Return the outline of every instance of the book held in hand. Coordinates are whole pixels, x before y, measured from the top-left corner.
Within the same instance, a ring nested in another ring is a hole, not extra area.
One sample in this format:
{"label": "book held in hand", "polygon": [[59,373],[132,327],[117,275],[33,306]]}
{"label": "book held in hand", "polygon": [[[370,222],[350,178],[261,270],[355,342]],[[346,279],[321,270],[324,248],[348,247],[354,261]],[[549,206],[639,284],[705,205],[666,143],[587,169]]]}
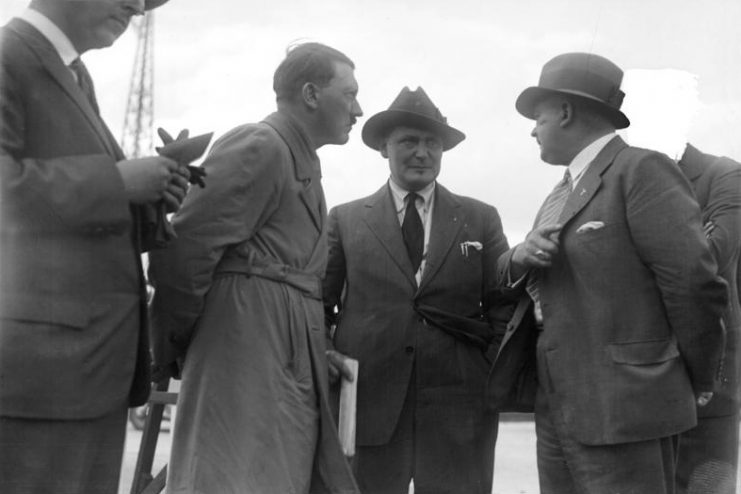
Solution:
{"label": "book held in hand", "polygon": [[350,381],[343,376],[341,382],[339,409],[338,431],[340,440],[344,454],[348,457],[354,456],[355,452],[356,418],[357,385],[358,375],[358,361],[354,359],[348,358],[345,361],[352,373],[354,379]]}

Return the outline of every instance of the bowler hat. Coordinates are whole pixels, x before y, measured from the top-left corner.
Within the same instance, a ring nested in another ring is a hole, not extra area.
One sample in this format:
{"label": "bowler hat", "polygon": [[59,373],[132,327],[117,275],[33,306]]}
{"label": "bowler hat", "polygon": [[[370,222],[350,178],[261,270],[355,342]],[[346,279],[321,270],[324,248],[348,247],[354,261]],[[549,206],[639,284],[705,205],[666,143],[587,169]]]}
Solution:
{"label": "bowler hat", "polygon": [[533,111],[536,104],[549,95],[564,94],[574,96],[591,102],[593,107],[609,118],[618,129],[630,126],[629,120],[620,110],[625,94],[619,89],[623,76],[623,71],[611,61],[598,55],[587,53],[567,53],[555,57],[546,63],[543,67],[538,85],[524,90],[519,96],[516,102],[516,110],[527,118],[534,119]]}
{"label": "bowler hat", "polygon": [[167,2],[169,0],[145,0],[145,10],[151,10],[160,6]]}
{"label": "bowler hat", "polygon": [[447,124],[447,120],[420,86],[413,92],[408,87],[404,87],[388,109],[374,115],[367,120],[362,129],[362,138],[365,144],[376,150],[380,150],[384,140],[395,127],[405,126],[424,129],[435,133],[442,139],[444,152],[449,150],[465,139],[465,134]]}

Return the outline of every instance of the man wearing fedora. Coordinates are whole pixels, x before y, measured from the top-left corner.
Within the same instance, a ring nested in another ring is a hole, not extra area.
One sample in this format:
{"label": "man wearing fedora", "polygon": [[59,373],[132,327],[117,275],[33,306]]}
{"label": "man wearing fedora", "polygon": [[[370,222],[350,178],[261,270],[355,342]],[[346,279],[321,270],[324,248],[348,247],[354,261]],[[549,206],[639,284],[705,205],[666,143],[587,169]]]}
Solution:
{"label": "man wearing fedora", "polygon": [[127,160],[100,116],[90,77],[78,56],[89,50],[110,46],[125,31],[131,18],[165,1],[125,0],[66,1],[32,0],[29,7],[0,30],[0,304],[0,492],[37,493],[117,493],[123,450],[128,406],[144,404],[149,392],[149,354],[145,308],[146,300],[140,255],[151,239],[143,217],[155,217],[155,204],[164,200],[170,212],[178,208],[187,188],[188,171],[170,159],[158,156]]}
{"label": "man wearing fedora", "polygon": [[495,289],[496,259],[509,248],[496,209],[477,200],[453,194],[436,181],[443,153],[457,146],[466,136],[449,125],[421,87],[414,91],[404,88],[387,110],[372,116],[362,130],[363,142],[389,161],[390,180],[371,196],[332,208],[329,217],[329,262],[323,287],[325,308],[329,321],[336,325],[329,362],[339,361],[342,354],[359,360],[357,399],[357,451],[353,465],[362,493],[407,493],[412,478],[416,493],[490,493],[498,416],[485,410],[483,396],[485,380],[498,340],[495,327],[496,313],[504,308]]}
{"label": "man wearing fedora", "polygon": [[[506,367],[535,358],[538,387],[534,399],[541,493],[673,493],[677,435],[696,425],[696,404],[706,405],[712,397],[722,341],[720,317],[727,296],[703,232],[699,208],[681,171],[668,157],[656,152],[628,146],[614,131],[629,126],[628,118],[620,111],[622,70],[610,61],[594,54],[570,53],[555,57],[544,66],[538,86],[525,89],[516,102],[517,111],[536,122],[532,134],[540,145],[542,161],[567,168],[564,178],[546,199],[527,238],[500,258],[499,277],[503,287],[520,294],[533,324],[511,324],[491,374],[489,390],[507,388],[496,379],[513,374]],[[491,394],[492,406],[501,406],[503,394]]]}

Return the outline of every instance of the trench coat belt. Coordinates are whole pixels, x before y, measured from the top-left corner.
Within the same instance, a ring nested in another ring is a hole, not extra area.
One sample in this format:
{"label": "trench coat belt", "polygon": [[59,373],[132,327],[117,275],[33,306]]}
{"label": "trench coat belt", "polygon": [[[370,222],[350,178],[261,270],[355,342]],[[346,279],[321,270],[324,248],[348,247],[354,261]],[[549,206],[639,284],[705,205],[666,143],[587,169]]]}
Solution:
{"label": "trench coat belt", "polygon": [[245,258],[237,257],[222,260],[216,268],[215,277],[233,274],[239,274],[247,276],[254,276],[286,284],[301,291],[307,296],[314,299],[322,300],[322,285],[320,276],[268,259],[260,259],[251,255]]}

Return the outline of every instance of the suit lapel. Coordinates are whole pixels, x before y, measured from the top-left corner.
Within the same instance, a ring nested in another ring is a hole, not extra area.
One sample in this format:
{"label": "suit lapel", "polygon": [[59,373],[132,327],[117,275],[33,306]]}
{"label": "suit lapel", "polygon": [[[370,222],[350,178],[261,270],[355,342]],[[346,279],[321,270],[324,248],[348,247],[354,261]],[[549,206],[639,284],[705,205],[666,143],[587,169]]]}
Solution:
{"label": "suit lapel", "polygon": [[366,201],[363,213],[363,220],[389,254],[389,256],[412,285],[416,288],[416,283],[411,262],[404,244],[397,214],[388,184],[386,184]]}
{"label": "suit lapel", "polygon": [[423,290],[440,268],[448,253],[458,237],[458,233],[464,224],[466,219],[460,208],[461,204],[450,192],[438,183],[435,187],[435,200],[432,215],[430,238],[425,266],[420,284],[419,291]]}
{"label": "suit lapel", "polygon": [[47,71],[69,97],[73,100],[97,135],[102,145],[111,156],[118,157],[122,155],[115,141],[111,141],[110,133],[98,114],[94,110],[90,102],[76,83],[70,70],[64,64],[55,49],[45,37],[29,24],[19,19],[13,19],[8,26],[18,34],[36,55],[41,63]]}
{"label": "suit lapel", "polygon": [[579,181],[569,197],[559,217],[559,221],[563,226],[567,223],[583,209],[589,202],[602,185],[601,174],[612,164],[615,158],[620,151],[628,146],[620,137],[614,137],[602,150],[595,158],[584,173],[584,175]]}

